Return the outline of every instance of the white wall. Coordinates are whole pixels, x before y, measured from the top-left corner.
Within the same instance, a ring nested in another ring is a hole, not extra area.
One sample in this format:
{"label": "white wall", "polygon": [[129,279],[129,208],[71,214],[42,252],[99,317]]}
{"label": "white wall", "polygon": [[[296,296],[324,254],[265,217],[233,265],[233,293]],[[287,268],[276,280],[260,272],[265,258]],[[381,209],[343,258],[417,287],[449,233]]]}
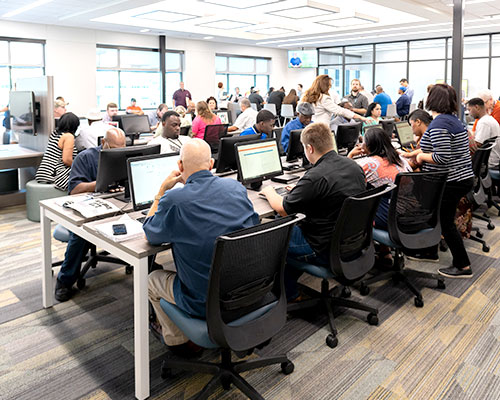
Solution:
{"label": "white wall", "polygon": [[[3,21],[0,25],[0,36],[46,40],[45,54],[46,66],[46,74],[54,76],[54,92],[56,96],[62,96],[71,103],[67,108],[78,115],[84,115],[89,108],[96,107],[96,44],[102,44],[157,48],[159,40],[156,36],[62,27],[47,25],[7,22]],[[237,45],[204,41],[189,40],[167,37],[167,49],[181,50],[185,51],[185,61],[184,80],[194,99],[203,99],[214,94],[215,82],[215,53],[221,53],[252,56],[270,57],[272,61],[270,84],[275,87],[284,86],[287,91],[301,83],[308,88],[316,75],[316,69],[298,70],[287,68],[287,50]]]}

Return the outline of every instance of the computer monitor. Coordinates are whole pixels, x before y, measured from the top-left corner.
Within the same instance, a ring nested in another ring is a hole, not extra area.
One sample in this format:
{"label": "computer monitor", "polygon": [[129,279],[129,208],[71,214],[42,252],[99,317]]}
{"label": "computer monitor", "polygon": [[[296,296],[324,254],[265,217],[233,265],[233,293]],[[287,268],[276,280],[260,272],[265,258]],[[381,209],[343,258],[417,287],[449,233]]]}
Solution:
{"label": "computer monitor", "polygon": [[405,121],[406,122],[401,122],[396,124],[396,129],[399,141],[401,145],[401,146],[405,147],[410,145],[411,144],[415,143],[413,131],[410,125]]}
{"label": "computer monitor", "polygon": [[122,118],[126,116],[127,115],[116,115],[112,116],[112,122],[118,122],[118,127],[123,130],[123,127]]}
{"label": "computer monitor", "polygon": [[155,196],[158,192],[160,187],[163,182],[171,172],[178,169],[178,165],[179,155],[175,153],[170,153],[166,154],[158,154],[146,156],[130,158],[127,161],[128,180],[133,207],[134,211],[149,208],[153,202]]}
{"label": "computer monitor", "polygon": [[235,143],[235,150],[238,169],[238,179],[251,190],[259,190],[263,181],[282,174],[283,171],[279,154],[278,145],[276,139],[265,139],[248,142]]}
{"label": "computer monitor", "polygon": [[237,118],[237,117],[241,111],[240,104],[238,103],[229,102],[228,105],[228,110],[230,119],[229,123],[233,125]]}
{"label": "computer monitor", "polygon": [[229,120],[228,111],[217,111],[216,114],[220,119],[221,120],[221,124],[229,124]]}
{"label": "computer monitor", "polygon": [[235,144],[237,143],[253,141],[259,140],[261,135],[259,134],[255,134],[251,135],[239,136],[225,137],[221,138],[219,142],[219,146],[217,164],[216,173],[223,173],[227,171],[232,171],[236,172],[238,168],[235,152]]}
{"label": "computer monitor", "polygon": [[98,168],[95,192],[106,192],[119,186],[125,187],[125,192],[124,197],[120,200],[128,201],[129,197],[129,186],[127,181],[128,177],[127,168],[127,159],[129,158],[156,154],[160,153],[160,144],[148,146],[149,145],[109,149],[100,150]]}
{"label": "computer monitor", "polygon": [[355,146],[359,139],[361,131],[361,123],[357,124],[342,124],[338,125],[336,135],[337,148],[346,148],[348,152],[352,150]]}
{"label": "computer monitor", "polygon": [[9,91],[9,106],[10,116],[12,120],[12,130],[18,132],[27,133],[36,135],[36,112],[37,112],[34,92],[30,91]]}
{"label": "computer monitor", "polygon": [[303,146],[300,140],[302,129],[298,130],[294,130],[290,131],[289,143],[287,151],[287,156],[285,161],[290,162],[296,161],[302,159],[302,167],[306,167],[310,164],[306,157],[305,158],[304,150]]}
{"label": "computer monitor", "polygon": [[364,133],[365,133],[372,129],[381,129],[385,132],[388,133],[385,130],[383,125],[381,124],[375,124],[377,125],[373,125],[365,126],[364,129]]}
{"label": "computer monitor", "polygon": [[392,119],[381,119],[380,122],[384,130],[389,136],[391,139],[395,129],[395,120],[391,118]]}
{"label": "computer monitor", "polygon": [[130,135],[138,135],[142,133],[148,133],[151,131],[149,123],[149,119],[147,115],[124,115],[121,120],[125,134]]}

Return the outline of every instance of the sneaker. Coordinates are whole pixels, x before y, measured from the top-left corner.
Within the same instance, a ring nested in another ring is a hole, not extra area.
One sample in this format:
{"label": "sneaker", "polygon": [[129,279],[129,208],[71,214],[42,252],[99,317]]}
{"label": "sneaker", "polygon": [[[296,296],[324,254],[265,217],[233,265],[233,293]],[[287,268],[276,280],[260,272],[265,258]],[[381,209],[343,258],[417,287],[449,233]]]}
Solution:
{"label": "sneaker", "polygon": [[416,261],[429,262],[439,263],[439,255],[436,253],[419,253],[415,252],[415,253],[408,255],[407,253],[406,255],[408,259]]}
{"label": "sneaker", "polygon": [[443,276],[450,278],[471,278],[473,277],[473,273],[471,268],[463,269],[451,266],[452,267],[442,268],[438,269],[438,273]]}
{"label": "sneaker", "polygon": [[196,358],[201,356],[205,348],[199,346],[190,340],[189,341],[180,345],[168,346],[169,350],[175,355],[179,357],[186,358]]}
{"label": "sneaker", "polygon": [[73,295],[73,291],[72,286],[67,286],[62,283],[58,278],[56,282],[55,293],[55,299],[60,302],[64,302],[70,300]]}

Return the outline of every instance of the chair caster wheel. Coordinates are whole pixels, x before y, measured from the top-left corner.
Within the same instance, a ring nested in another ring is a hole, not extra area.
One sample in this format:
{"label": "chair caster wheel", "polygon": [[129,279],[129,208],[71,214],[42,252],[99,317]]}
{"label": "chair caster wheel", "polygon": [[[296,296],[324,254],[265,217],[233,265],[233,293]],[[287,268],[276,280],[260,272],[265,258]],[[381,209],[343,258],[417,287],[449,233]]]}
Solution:
{"label": "chair caster wheel", "polygon": [[125,272],[128,276],[129,275],[133,273],[133,266],[131,265],[126,265],[125,268]]}
{"label": "chair caster wheel", "polygon": [[378,325],[379,320],[377,315],[373,313],[369,313],[367,317],[367,320],[370,325]]}
{"label": "chair caster wheel", "polygon": [[440,280],[438,280],[437,288],[440,289],[446,289],[446,285],[444,281]]}
{"label": "chair caster wheel", "polygon": [[482,234],[484,233],[478,232],[476,233],[476,237],[481,239],[481,237],[482,239],[484,235]]}
{"label": "chair caster wheel", "polygon": [[291,374],[294,370],[294,364],[290,361],[286,362],[281,363],[281,368],[282,372],[286,375]]}
{"label": "chair caster wheel", "polygon": [[363,284],[362,284],[359,289],[360,294],[364,296],[368,295],[370,293],[370,289],[367,285]]}
{"label": "chair caster wheel", "polygon": [[160,375],[163,380],[170,378],[172,375],[172,370],[170,368],[162,367],[161,369],[161,373]]}
{"label": "chair caster wheel", "polygon": [[341,297],[346,298],[350,297],[351,295],[351,291],[349,287],[343,287],[342,291],[341,292]]}
{"label": "chair caster wheel", "polygon": [[482,251],[484,252],[488,252],[490,251],[490,247],[485,244],[482,246]]}
{"label": "chair caster wheel", "polygon": [[424,305],[423,299],[416,297],[415,296],[414,302],[415,306],[419,308],[423,307]]}
{"label": "chair caster wheel", "polygon": [[86,280],[84,278],[80,278],[78,279],[76,284],[77,288],[81,290],[85,288],[86,284]]}
{"label": "chair caster wheel", "polygon": [[335,348],[338,344],[338,338],[332,334],[329,334],[326,339],[326,344],[331,348]]}
{"label": "chair caster wheel", "polygon": [[[493,230],[495,227],[495,225],[490,222],[489,224],[488,222],[487,229],[489,230]],[[500,213],[499,211],[499,215],[500,217]]]}
{"label": "chair caster wheel", "polygon": [[221,384],[224,390],[229,390],[231,386],[231,376],[227,374],[222,374],[220,378]]}

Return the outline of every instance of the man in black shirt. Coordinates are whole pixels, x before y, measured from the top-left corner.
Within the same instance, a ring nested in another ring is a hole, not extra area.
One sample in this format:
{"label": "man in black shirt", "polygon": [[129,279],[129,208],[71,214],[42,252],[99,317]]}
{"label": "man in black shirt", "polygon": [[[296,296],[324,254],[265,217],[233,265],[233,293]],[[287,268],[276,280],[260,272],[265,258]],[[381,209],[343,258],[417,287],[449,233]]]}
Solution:
{"label": "man in black shirt", "polygon": [[[304,213],[306,217],[298,227],[294,227],[287,256],[327,267],[329,262],[329,252],[331,236],[343,203],[346,198],[364,191],[366,187],[365,176],[360,166],[350,159],[338,155],[335,151],[331,132],[325,124],[319,123],[310,124],[302,131],[301,138],[306,158],[314,165],[298,182],[296,186],[284,197],[279,196],[272,186],[266,186],[262,192],[266,197],[273,209],[283,216],[295,213]],[[287,269],[287,296],[289,300],[295,299],[298,295],[296,281],[301,276]]]}
{"label": "man in black shirt", "polygon": [[268,96],[267,101],[268,104],[275,104],[276,110],[276,116],[279,117],[281,116],[281,110],[282,102],[285,96],[285,90],[282,86],[279,90],[274,91]]}
{"label": "man in black shirt", "polygon": [[264,99],[260,96],[258,88],[254,88],[253,92],[250,94],[248,98],[250,102],[256,104],[257,108],[257,112],[261,110],[264,103]]}

